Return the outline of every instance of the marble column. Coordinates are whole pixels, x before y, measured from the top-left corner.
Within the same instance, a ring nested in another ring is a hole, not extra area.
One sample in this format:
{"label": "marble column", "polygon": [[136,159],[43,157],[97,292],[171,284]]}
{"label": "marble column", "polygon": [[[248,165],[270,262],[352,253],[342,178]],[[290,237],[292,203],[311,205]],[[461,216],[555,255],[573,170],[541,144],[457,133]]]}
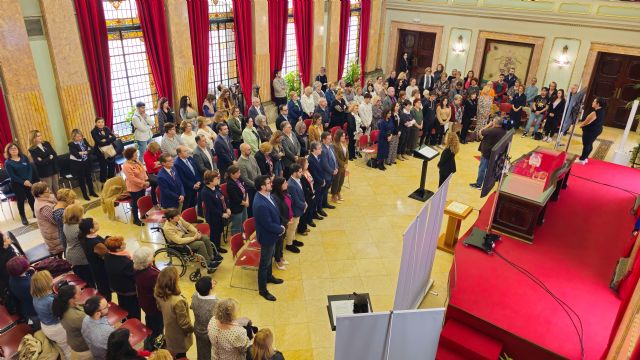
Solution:
{"label": "marble column", "polygon": [[340,1],[330,1],[328,4],[329,7],[328,12],[328,19],[326,33],[328,39],[326,47],[326,51],[327,55],[326,60],[328,82],[337,82],[342,74],[338,74],[339,42],[340,14]]}
{"label": "marble column", "polygon": [[167,20],[167,28],[169,39],[170,54],[172,67],[173,89],[174,99],[170,99],[170,103],[173,109],[178,109],[180,98],[185,95],[190,97],[193,107],[200,110],[202,104],[197,104],[195,81],[195,73],[191,48],[190,32],[187,5],[186,0],[165,0],[165,9]]}
{"label": "marble column", "polygon": [[271,82],[270,65],[269,42],[268,10],[267,1],[252,1],[253,11],[252,17],[253,21],[253,35],[254,57],[253,62],[254,72],[253,76],[254,80],[254,84],[260,86],[260,95],[262,102],[271,101]]}
{"label": "marble column", "polygon": [[57,90],[67,136],[70,136],[72,130],[78,128],[90,139],[89,133],[94,126],[95,114],[92,99],[91,90],[85,63],[79,31],[75,21],[75,12],[73,0],[40,0],[40,5],[46,30]]}
{"label": "marble column", "polygon": [[2,11],[0,18],[0,71],[3,79],[4,91],[14,136],[24,151],[29,147],[29,131],[33,129],[39,129],[46,139],[53,139],[43,98],[37,76],[27,33],[19,0],[0,0],[0,7]]}
{"label": "marble column", "polygon": [[325,66],[324,59],[325,44],[326,44],[327,29],[325,29],[325,1],[316,0],[314,3],[314,22],[312,56],[311,82],[310,86],[312,86],[316,75],[318,74],[320,67]]}

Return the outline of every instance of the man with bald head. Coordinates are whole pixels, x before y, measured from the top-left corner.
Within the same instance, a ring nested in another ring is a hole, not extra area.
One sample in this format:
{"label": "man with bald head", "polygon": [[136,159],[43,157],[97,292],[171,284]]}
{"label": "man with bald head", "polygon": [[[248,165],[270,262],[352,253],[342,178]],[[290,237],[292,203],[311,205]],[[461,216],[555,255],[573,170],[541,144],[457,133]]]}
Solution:
{"label": "man with bald head", "polygon": [[240,146],[240,150],[241,154],[237,161],[237,164],[240,169],[240,177],[244,183],[247,191],[250,205],[248,208],[248,217],[252,217],[252,205],[256,190],[254,182],[257,177],[261,174],[260,169],[254,157],[251,153],[251,147],[247,144],[243,142]]}
{"label": "man with bald head", "polygon": [[395,88],[390,86],[387,90],[387,96],[383,101],[383,109],[389,109],[393,110],[397,101],[395,94]]}
{"label": "man with bald head", "polygon": [[197,202],[198,194],[201,188],[202,182],[202,178],[196,161],[191,157],[189,148],[183,145],[176,147],[177,157],[174,164],[174,169],[176,173],[183,185],[184,191],[184,198],[183,209],[185,209],[196,206]]}

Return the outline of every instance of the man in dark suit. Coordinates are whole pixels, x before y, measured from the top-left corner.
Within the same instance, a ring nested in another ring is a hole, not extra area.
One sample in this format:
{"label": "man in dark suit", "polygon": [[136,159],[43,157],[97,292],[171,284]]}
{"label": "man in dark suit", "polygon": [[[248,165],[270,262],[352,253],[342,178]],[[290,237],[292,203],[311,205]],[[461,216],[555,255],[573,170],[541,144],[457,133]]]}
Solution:
{"label": "man in dark suit", "polygon": [[185,196],[183,206],[185,209],[196,206],[199,193],[202,187],[202,178],[195,161],[189,154],[189,148],[185,146],[180,146],[176,149],[177,157],[174,163],[174,169],[183,185],[184,195]]}
{"label": "man in dark suit", "polygon": [[292,125],[288,122],[282,123],[284,135],[282,139],[282,147],[284,151],[285,156],[281,159],[284,170],[284,177],[288,178],[290,174],[290,166],[295,163],[300,155],[301,149],[300,143],[297,138],[292,129]]}
{"label": "man in dark suit", "polygon": [[173,169],[174,160],[172,156],[168,154],[162,154],[159,159],[160,163],[163,167],[159,172],[157,178],[158,187],[160,188],[160,206],[165,209],[174,208],[180,209],[184,200],[185,195],[182,182]]}
{"label": "man in dark suit", "polygon": [[418,82],[418,86],[419,88],[420,94],[424,94],[424,90],[428,90],[431,92],[433,89],[435,82],[435,80],[432,74],[432,72],[431,67],[427,66],[425,70],[425,72],[420,78]]}
{"label": "man in dark suit", "polygon": [[287,119],[294,128],[298,121],[303,121],[303,111],[301,103],[297,94],[293,90],[290,94],[290,99],[287,106],[288,110]]}
{"label": "man in dark suit", "polygon": [[219,123],[217,127],[218,131],[218,136],[214,143],[214,149],[217,156],[218,157],[217,164],[221,177],[224,178],[225,173],[228,167],[236,164],[236,162],[233,149],[229,135],[229,131],[228,127],[226,123]]}
{"label": "man in dark suit", "polygon": [[330,121],[330,110],[328,106],[327,99],[325,98],[321,98],[318,104],[315,108],[314,112],[321,115],[322,119],[323,127],[328,128]]}
{"label": "man in dark suit", "polygon": [[275,245],[281,238],[285,232],[285,228],[280,223],[280,217],[279,212],[270,193],[272,189],[271,181],[268,176],[260,175],[254,182],[258,192],[255,196],[253,207],[253,213],[261,215],[255,217],[256,235],[261,247],[260,254],[260,263],[258,273],[258,280],[259,294],[269,301],[276,301],[275,296],[268,292],[267,283],[279,284],[284,283],[282,279],[275,278],[272,273],[272,261],[275,251]]}
{"label": "man in dark suit", "polygon": [[193,152],[193,158],[197,164],[198,170],[201,176],[203,175],[206,170],[216,170],[217,168],[212,150],[207,145],[205,136],[199,135],[195,137],[197,145]]}
{"label": "man in dark suit", "polygon": [[314,141],[310,145],[310,154],[308,158],[309,167],[308,168],[314,180],[313,185],[315,196],[313,205],[311,204],[313,210],[313,219],[318,220],[322,220],[323,218],[320,214],[320,212],[325,213],[322,209],[322,204],[324,197],[323,191],[325,188],[325,182],[324,175],[321,164],[322,147],[319,142]]}
{"label": "man in dark suit", "polygon": [[307,205],[305,199],[304,192],[300,178],[303,176],[303,171],[300,165],[294,164],[290,166],[291,176],[288,181],[288,191],[291,201],[292,219],[286,230],[286,249],[293,252],[292,248],[296,248],[303,246],[303,242],[294,239],[299,222],[301,217],[307,209]]}
{"label": "man in dark suit", "polygon": [[288,121],[288,110],[289,112],[287,105],[279,105],[278,108],[279,115],[276,119],[276,129],[278,130],[282,130],[281,125],[283,122]]}
{"label": "man in dark suit", "polygon": [[255,120],[258,115],[265,115],[266,117],[266,113],[263,106],[262,107],[261,102],[259,98],[255,97],[253,97],[252,101],[252,105],[249,110],[248,114],[250,118],[254,120],[255,124]]}
{"label": "man in dark suit", "polygon": [[[322,148],[321,165],[323,172],[324,178],[326,182],[325,187],[323,190],[322,204],[322,208],[334,209],[335,206],[328,204],[328,195],[331,185],[333,177],[338,173],[337,161],[333,151],[332,140],[332,134],[326,131],[321,134]],[[319,213],[323,216],[328,216],[323,210]]]}

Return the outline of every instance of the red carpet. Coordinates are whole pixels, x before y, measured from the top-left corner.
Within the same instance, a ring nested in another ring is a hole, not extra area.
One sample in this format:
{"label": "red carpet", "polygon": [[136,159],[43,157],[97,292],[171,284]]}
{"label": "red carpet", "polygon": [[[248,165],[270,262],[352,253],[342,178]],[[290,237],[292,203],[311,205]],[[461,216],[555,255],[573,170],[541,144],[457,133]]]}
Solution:
{"label": "red carpet", "polygon": [[[548,205],[544,225],[537,228],[533,245],[502,236],[495,249],[506,258],[525,268],[544,282],[550,290],[577,312],[583,321],[584,333],[585,359],[598,359],[603,355],[620,302],[614,293],[608,287],[616,262],[622,254],[634,223],[630,210],[635,199],[633,195],[615,188],[593,182],[586,179],[617,186],[640,194],[640,171],[591,159],[587,166],[574,165],[568,188],[561,192],[559,200]],[[474,248],[465,247],[460,240],[456,249],[456,270],[452,270],[451,299],[447,316],[477,328],[484,326],[487,333],[499,338],[504,344],[504,352],[517,359],[537,358],[533,355],[537,347],[543,354],[545,349],[563,357],[574,359],[580,359],[579,340],[571,322],[560,306],[536,284],[495,255],[490,256]],[[486,230],[493,200],[492,195],[483,207],[476,225]]]}

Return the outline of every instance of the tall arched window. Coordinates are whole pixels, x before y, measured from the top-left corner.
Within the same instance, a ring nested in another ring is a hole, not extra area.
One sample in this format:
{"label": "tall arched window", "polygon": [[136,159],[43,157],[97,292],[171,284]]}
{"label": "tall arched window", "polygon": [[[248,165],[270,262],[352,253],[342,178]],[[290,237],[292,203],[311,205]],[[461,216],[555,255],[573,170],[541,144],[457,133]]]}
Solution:
{"label": "tall arched window", "polygon": [[295,26],[294,22],[292,1],[290,0],[288,2],[288,20],[286,32],[286,41],[282,73],[283,76],[290,72],[294,71],[298,71],[297,49],[296,45],[295,30]]}
{"label": "tall arched window", "polygon": [[360,20],[361,6],[359,0],[350,0],[351,4],[349,27],[348,37],[345,58],[345,65],[342,76],[345,76],[351,63],[358,63],[359,59],[358,58],[360,42]]}
{"label": "tall arched window", "polygon": [[237,62],[235,44],[235,31],[233,19],[233,15],[232,0],[217,0],[219,1],[209,3],[209,73],[208,86],[209,92],[213,93],[217,92],[216,87],[222,83],[227,88],[238,82]]}
{"label": "tall arched window", "polygon": [[138,101],[145,102],[148,115],[153,113],[157,99],[157,95],[144,43],[135,0],[110,1],[102,0],[107,28],[111,73],[111,81],[113,101],[113,131],[120,136],[126,138],[131,135],[131,127],[125,120],[128,114]]}

